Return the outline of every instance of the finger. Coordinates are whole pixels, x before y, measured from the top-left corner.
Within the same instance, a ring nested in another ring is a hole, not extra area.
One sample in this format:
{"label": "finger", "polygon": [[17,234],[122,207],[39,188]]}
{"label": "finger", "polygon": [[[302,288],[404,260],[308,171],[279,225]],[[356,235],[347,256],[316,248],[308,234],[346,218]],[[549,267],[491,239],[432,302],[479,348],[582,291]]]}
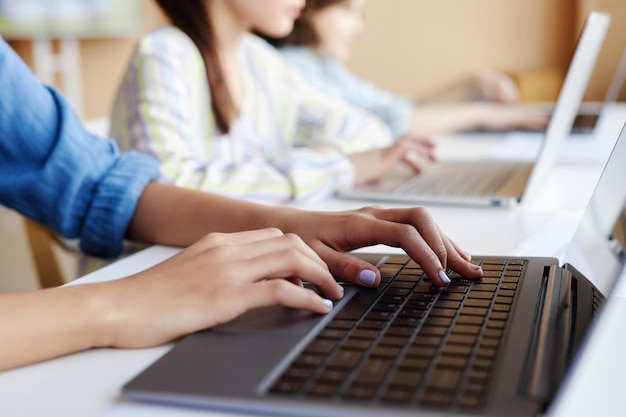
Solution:
{"label": "finger", "polygon": [[424,137],[415,137],[414,140],[418,145],[430,149],[434,148],[436,145],[435,143],[432,139]]}
{"label": "finger", "polygon": [[403,155],[402,162],[412,167],[415,171],[420,172],[423,170],[424,158],[431,162],[435,162],[436,160],[434,153],[427,149],[422,148],[420,149],[410,149]]}
{"label": "finger", "polygon": [[[420,236],[435,253],[440,262],[444,270],[447,266],[447,250],[442,233],[430,214],[427,210],[421,208],[409,209],[411,210],[397,209],[380,210],[375,215],[378,219],[412,226],[416,229],[416,233]],[[409,237],[414,238],[413,234],[408,229]]]}
{"label": "finger", "polygon": [[426,147],[419,145],[414,145],[416,146],[412,146],[408,147],[406,152],[404,153],[411,153],[417,156],[420,156],[430,158],[434,155],[433,150],[432,148]]}
{"label": "finger", "polygon": [[[384,244],[395,247],[402,247],[415,261],[419,263],[431,280],[438,285],[446,285],[449,281],[444,272],[445,266],[440,259],[446,259],[446,247],[436,227],[425,210],[420,208],[405,210],[392,209],[380,210],[372,208],[362,209],[360,213],[370,213],[369,217],[365,215],[354,216],[349,239],[350,248],[362,247],[377,244]],[[352,282],[360,282],[362,271],[364,264],[348,257],[334,255],[315,244],[314,248],[327,263],[331,272],[340,278]],[[413,217],[423,216],[423,220],[414,219],[404,220],[408,216],[403,212],[414,212]],[[416,227],[420,228],[419,233]]]}
{"label": "finger", "polygon": [[316,245],[316,250],[327,263],[335,276],[344,281],[367,287],[375,288],[379,286],[380,282],[380,271],[372,264],[364,260],[346,253],[341,252],[329,247],[319,241]]}
{"label": "finger", "polygon": [[409,152],[404,156],[402,157],[401,162],[408,166],[412,171],[415,174],[419,174],[423,169],[421,164],[420,161],[421,158],[413,152]]}
{"label": "finger", "polygon": [[506,103],[513,103],[519,101],[519,91],[514,81],[510,77],[505,77],[501,84],[501,100]]}
{"label": "finger", "polygon": [[413,134],[408,133],[403,136],[399,139],[398,138],[398,142],[410,142],[423,146],[430,148],[436,147],[435,146],[435,142],[431,139],[427,137],[421,136],[417,136]]}
{"label": "finger", "polygon": [[461,256],[464,259],[469,262],[472,259],[471,254],[465,251],[452,239],[448,238],[449,241],[455,249]]}
{"label": "finger", "polygon": [[446,245],[448,253],[448,267],[462,276],[466,278],[475,279],[482,277],[482,269],[477,265],[471,263],[471,259],[467,253],[459,249],[451,240],[444,236],[444,242]]}
{"label": "finger", "polygon": [[282,248],[253,258],[239,265],[241,278],[249,282],[268,279],[286,278],[293,279],[295,278],[312,283],[326,296],[332,299],[340,299],[343,295],[343,290],[337,283],[325,264],[321,265],[310,257],[305,255],[294,247]]}
{"label": "finger", "polygon": [[266,228],[257,230],[247,231],[232,233],[223,233],[217,232],[209,233],[188,248],[185,250],[186,256],[194,256],[203,251],[220,246],[233,246],[246,244],[265,240],[282,236],[283,232],[276,228]]}
{"label": "finger", "polygon": [[244,289],[241,296],[245,297],[248,309],[253,308],[275,305],[282,305],[288,307],[306,309],[321,314],[325,314],[332,310],[332,301],[321,297],[312,290],[296,286],[284,280],[277,279],[251,285]]}
{"label": "finger", "polygon": [[292,283],[297,286],[302,287],[304,287],[304,283],[303,282],[300,278],[292,277],[291,278],[287,278],[287,281]]}
{"label": "finger", "polygon": [[412,143],[406,147],[407,149],[417,153],[418,154],[423,156],[426,157],[433,154],[435,148],[434,146],[430,146],[420,143]]}
{"label": "finger", "polygon": [[281,235],[263,240],[254,241],[237,249],[236,256],[245,259],[250,259],[269,254],[273,252],[279,251],[296,250],[307,256],[317,263],[323,268],[328,270],[326,263],[319,257],[317,253],[298,236],[292,233]]}
{"label": "finger", "polygon": [[227,286],[220,289],[218,296],[212,298],[210,303],[204,302],[197,307],[198,312],[204,310],[204,314],[190,315],[183,331],[179,332],[183,334],[226,323],[255,308],[277,305],[282,305],[288,307],[306,309],[321,314],[326,314],[332,309],[333,301],[323,298],[310,289],[302,288],[284,280],[277,279],[241,286]]}
{"label": "finger", "polygon": [[416,262],[420,263],[427,274],[437,285],[445,285],[448,281],[437,268],[438,264],[431,259],[434,252],[440,263],[444,271],[448,266],[457,272],[472,278],[477,278],[482,275],[481,271],[476,269],[474,264],[465,259],[462,253],[441,231],[439,227],[432,219],[429,212],[422,208],[406,209],[389,209],[383,210],[371,208],[373,215],[379,219],[414,226],[417,236],[409,229],[403,241],[399,244]]}

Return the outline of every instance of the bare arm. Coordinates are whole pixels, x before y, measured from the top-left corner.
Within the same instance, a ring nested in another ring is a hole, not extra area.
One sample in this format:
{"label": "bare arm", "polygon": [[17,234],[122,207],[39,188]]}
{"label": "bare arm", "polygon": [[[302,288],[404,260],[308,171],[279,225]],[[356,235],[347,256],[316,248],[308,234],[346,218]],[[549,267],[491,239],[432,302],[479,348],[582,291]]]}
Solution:
{"label": "bare arm", "polygon": [[250,203],[155,183],[148,186],[144,192],[129,230],[129,238],[148,242],[180,246],[185,246],[209,232],[230,232],[275,227],[286,233],[293,233],[299,236],[316,251],[334,275],[343,280],[359,283],[362,270],[371,270],[376,276],[375,286],[379,283],[380,275],[376,267],[343,252],[380,243],[402,248],[424,267],[427,274],[439,285],[446,285],[439,276],[448,266],[465,276],[477,279],[482,273],[468,262],[468,258],[438,227],[428,212],[424,208],[394,209],[366,208],[354,211],[338,212],[314,212],[285,207],[273,207]]}
{"label": "bare arm", "polygon": [[490,70],[482,70],[471,74],[439,89],[420,99],[421,102],[428,103],[450,103],[468,101],[480,99],[501,103],[513,103],[519,101],[520,95],[518,88],[514,80],[508,75],[501,72]]}
{"label": "bare arm", "polygon": [[135,213],[127,231],[128,239],[149,243],[155,243],[182,247],[189,246],[208,233],[213,232],[236,232],[246,230],[260,229],[268,226],[267,218],[269,213],[275,209],[264,205],[233,199],[159,183],[153,182],[146,187],[138,203]]}
{"label": "bare arm", "polygon": [[[335,299],[342,297],[342,292],[319,257],[295,235],[286,235],[275,229],[230,234],[211,234],[175,256],[145,271],[127,278],[103,283],[71,286],[20,294],[0,294],[0,370],[19,366],[94,347],[147,347],[157,345],[196,331],[226,322],[252,308],[275,304],[307,309],[322,314],[330,310],[333,302],[288,281],[303,279],[313,282],[328,298]],[[246,260],[242,259],[241,253],[246,253]]]}
{"label": "bare arm", "polygon": [[548,120],[544,113],[521,105],[510,105],[483,103],[459,103],[457,104],[426,104],[416,107],[409,121],[407,131],[414,134],[428,136],[441,133],[476,129],[497,130],[512,128],[535,128],[540,129],[546,126]]}

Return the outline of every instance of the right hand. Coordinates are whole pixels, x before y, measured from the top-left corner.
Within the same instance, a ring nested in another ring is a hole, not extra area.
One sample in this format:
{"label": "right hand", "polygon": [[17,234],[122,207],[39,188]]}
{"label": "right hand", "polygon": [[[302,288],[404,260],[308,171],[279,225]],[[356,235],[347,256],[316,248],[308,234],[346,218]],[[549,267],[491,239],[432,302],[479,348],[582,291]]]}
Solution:
{"label": "right hand", "polygon": [[400,162],[404,163],[416,173],[421,171],[420,159],[424,158],[430,161],[434,161],[436,159],[433,152],[434,142],[426,138],[408,134],[397,139],[390,147],[370,150],[353,154],[348,156],[354,167],[355,173],[355,185],[363,185],[369,183],[378,179],[391,170]]}
{"label": "right hand", "polygon": [[[286,207],[279,208],[273,207],[267,211],[267,220],[281,229],[298,235],[325,261],[333,275],[338,279],[371,287],[377,287],[380,282],[380,271],[365,260],[352,255],[349,251],[378,244],[401,248],[416,262],[420,265],[436,286],[447,286],[450,281],[442,277],[448,268],[469,279],[479,279],[482,275],[482,269],[471,262],[471,256],[443,233],[428,211],[422,207],[398,208],[365,207],[357,210],[324,212],[304,211]],[[374,279],[364,283],[361,277],[363,273]]]}
{"label": "right hand", "polygon": [[236,233],[212,233],[178,254],[147,270],[121,280],[100,284],[101,288],[97,293],[103,296],[110,316],[107,321],[110,338],[101,343],[105,346],[129,348],[154,346],[196,331],[212,327],[230,321],[253,308],[278,304],[290,307],[308,309],[316,313],[325,314],[331,310],[333,304],[312,291],[297,285],[303,280],[313,283],[327,298],[340,299],[344,292],[333,278],[326,265],[313,250],[294,234],[285,234],[274,228]]}

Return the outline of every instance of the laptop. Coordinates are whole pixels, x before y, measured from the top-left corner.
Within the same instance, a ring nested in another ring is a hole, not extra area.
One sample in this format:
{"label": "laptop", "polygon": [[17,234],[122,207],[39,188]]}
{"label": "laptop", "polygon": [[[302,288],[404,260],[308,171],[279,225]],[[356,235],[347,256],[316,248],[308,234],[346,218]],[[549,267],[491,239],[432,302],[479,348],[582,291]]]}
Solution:
{"label": "laptop", "polygon": [[171,350],[123,387],[123,396],[129,400],[201,408],[219,411],[278,416],[419,416],[423,415],[522,416],[540,415],[548,410],[566,374],[575,370],[575,358],[585,355],[585,338],[596,321],[602,320],[601,305],[625,270],[626,187],[626,126],[617,142],[566,253],[563,265],[555,258],[486,256],[474,258],[485,271],[481,280],[471,281],[455,275],[448,288],[434,288],[417,264],[404,255],[363,254],[379,266],[383,279],[379,289],[371,289],[345,284],[345,295],[326,316],[278,306],[254,310],[230,323],[185,337]]}
{"label": "laptop", "polygon": [[540,186],[546,175],[556,162],[560,148],[569,133],[609,25],[610,17],[606,14],[592,11],[588,16],[580,36],[561,90],[543,140],[541,151],[535,161],[524,161],[500,160],[483,158],[478,160],[446,160],[426,165],[419,175],[397,170],[376,182],[367,185],[354,187],[337,193],[340,198],[406,202],[422,204],[426,203],[502,207],[507,207],[531,198]]}
{"label": "laptop", "polygon": [[[604,98],[603,102],[582,102],[575,117],[571,131],[572,134],[589,134],[593,133],[601,118],[604,109],[616,102],[620,91],[626,77],[626,47],[622,53]],[[545,129],[539,129],[514,127],[509,129],[495,130],[476,129],[464,131],[464,133],[484,133],[492,135],[497,133],[520,132],[536,132],[538,133],[545,132]],[[552,116],[552,110],[544,112],[546,116]]]}

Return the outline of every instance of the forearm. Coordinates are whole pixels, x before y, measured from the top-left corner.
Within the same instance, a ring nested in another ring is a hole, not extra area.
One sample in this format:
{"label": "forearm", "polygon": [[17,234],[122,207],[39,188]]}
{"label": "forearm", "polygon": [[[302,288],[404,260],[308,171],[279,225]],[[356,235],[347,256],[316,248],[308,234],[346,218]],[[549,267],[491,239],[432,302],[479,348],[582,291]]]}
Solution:
{"label": "forearm", "polygon": [[94,285],[43,290],[36,292],[0,295],[0,336],[0,370],[7,369],[94,347],[107,345],[107,324],[106,304],[100,301],[100,294],[98,290],[90,291],[86,289]]}
{"label": "forearm", "polygon": [[445,132],[452,132],[479,127],[481,118],[480,107],[476,106],[465,104],[434,105],[424,105],[416,107],[409,120],[407,131],[417,135],[428,136]]}
{"label": "forearm", "polygon": [[154,243],[177,246],[187,246],[193,243],[206,234],[212,232],[231,232],[257,229],[276,225],[272,223],[270,214],[280,210],[288,210],[228,198],[216,195],[153,182],[146,187],[140,199],[136,210],[127,232],[127,238],[148,243]]}
{"label": "forearm", "polygon": [[426,104],[448,104],[458,102],[466,101],[471,99],[475,91],[475,82],[472,77],[466,77],[455,81],[419,98],[419,101]]}

